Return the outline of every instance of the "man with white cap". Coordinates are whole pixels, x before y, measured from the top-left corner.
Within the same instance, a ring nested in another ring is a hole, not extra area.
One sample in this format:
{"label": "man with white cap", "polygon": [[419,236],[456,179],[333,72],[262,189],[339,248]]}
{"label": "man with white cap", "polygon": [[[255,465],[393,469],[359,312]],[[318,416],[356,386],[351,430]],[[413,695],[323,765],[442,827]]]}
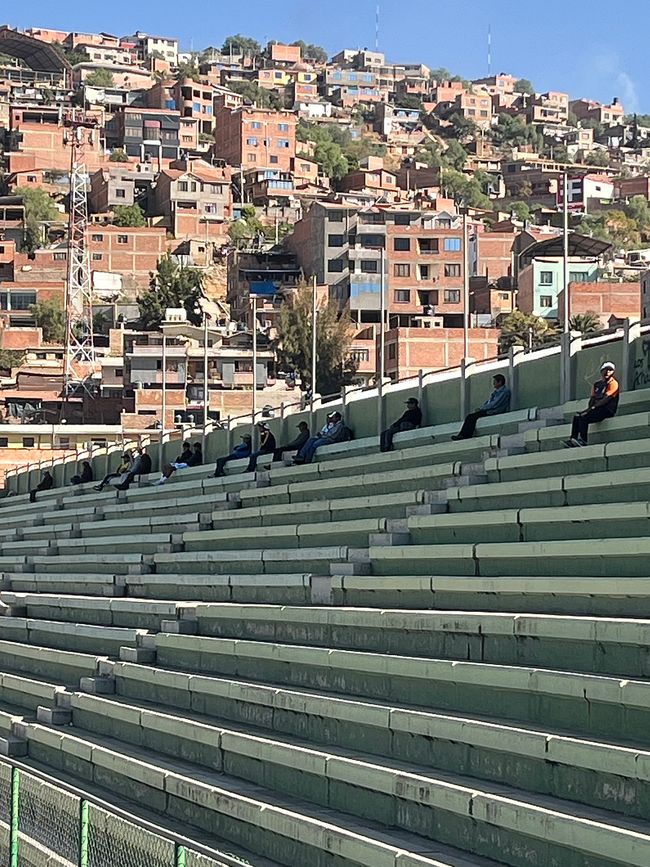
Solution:
{"label": "man with white cap", "polygon": [[581,447],[588,445],[588,428],[590,424],[615,416],[618,406],[620,389],[617,381],[614,377],[615,367],[614,363],[607,361],[601,365],[601,379],[594,383],[589,401],[588,408],[574,416],[572,424],[571,438],[565,441],[566,447]]}

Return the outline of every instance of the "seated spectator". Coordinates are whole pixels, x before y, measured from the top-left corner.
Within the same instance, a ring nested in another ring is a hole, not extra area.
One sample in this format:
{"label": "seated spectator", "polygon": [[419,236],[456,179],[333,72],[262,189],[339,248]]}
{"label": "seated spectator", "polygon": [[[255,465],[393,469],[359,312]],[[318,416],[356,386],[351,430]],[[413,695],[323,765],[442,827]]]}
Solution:
{"label": "seated spectator", "polygon": [[83,461],[82,466],[81,473],[73,476],[70,481],[70,485],[77,485],[92,482],[94,477],[91,465],[88,461]]}
{"label": "seated spectator", "polygon": [[35,488],[30,490],[29,495],[29,499],[32,503],[36,501],[36,496],[37,492],[48,490],[54,486],[54,479],[49,471],[44,471],[42,478]]}
{"label": "seated spectator", "polygon": [[593,384],[592,390],[587,409],[575,415],[572,422],[571,437],[563,443],[568,447],[582,447],[588,445],[588,431],[589,425],[615,416],[618,408],[620,390],[618,381],[614,378],[615,365],[608,361],[601,366],[601,378]]}
{"label": "seated spectator", "polygon": [[200,466],[203,462],[202,447],[200,442],[196,442],[192,447],[189,442],[185,442],[182,454],[178,456],[174,462],[165,465],[162,470],[161,477],[153,484],[158,485],[166,483],[167,479],[177,470],[181,470],[190,467]]}
{"label": "seated spectator", "polygon": [[470,438],[474,436],[476,425],[478,420],[483,417],[501,414],[510,411],[511,391],[506,385],[505,377],[501,374],[496,374],[493,378],[494,389],[489,397],[479,409],[467,415],[459,433],[451,437],[452,440],[462,440]]}
{"label": "seated spectator", "polygon": [[246,458],[251,456],[252,449],[251,442],[252,444],[251,435],[243,435],[241,438],[242,442],[234,448],[229,455],[219,458],[216,463],[214,477],[221,477],[226,475],[224,469],[227,462],[238,459]]}
{"label": "seated spectator", "polygon": [[152,464],[150,456],[146,452],[144,447],[139,447],[137,451],[136,457],[131,467],[124,480],[119,484],[115,486],[117,490],[128,490],[130,484],[136,476],[148,475],[152,470]]}
{"label": "seated spectator", "polygon": [[393,450],[393,438],[396,433],[415,429],[421,426],[422,418],[422,413],[417,399],[411,397],[406,402],[407,409],[402,416],[381,433],[380,438],[380,452],[389,452]]}
{"label": "seated spectator", "polygon": [[328,415],[326,423],[317,436],[311,437],[299,451],[293,460],[293,464],[300,464],[311,463],[317,449],[321,446],[343,441],[349,437],[349,432],[343,422],[341,414],[337,411]]}
{"label": "seated spectator", "polygon": [[307,442],[310,436],[310,432],[308,424],[302,420],[298,425],[299,433],[293,441],[286,445],[276,449],[274,456],[274,460],[280,460],[283,452],[294,451],[300,450]]}
{"label": "seated spectator", "polygon": [[102,480],[99,485],[94,485],[94,490],[101,492],[106,485],[117,479],[121,482],[125,478],[132,466],[133,462],[130,451],[125,451],[122,455],[121,461],[114,472],[107,474]]}
{"label": "seated spectator", "polygon": [[276,439],[268,426],[264,421],[257,424],[260,431],[260,441],[259,448],[251,454],[246,472],[253,472],[256,470],[258,458],[262,455],[274,453],[276,448]]}

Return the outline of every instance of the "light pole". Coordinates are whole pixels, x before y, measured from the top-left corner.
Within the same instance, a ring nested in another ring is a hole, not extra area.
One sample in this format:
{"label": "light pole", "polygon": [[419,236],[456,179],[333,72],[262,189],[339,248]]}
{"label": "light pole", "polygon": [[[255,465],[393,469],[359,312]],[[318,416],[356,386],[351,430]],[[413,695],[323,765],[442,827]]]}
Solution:
{"label": "light pole", "polygon": [[463,246],[463,356],[466,360],[469,356],[469,314],[469,253],[468,249],[469,245],[469,236],[468,227],[467,210],[463,209],[463,238],[462,242]]}
{"label": "light pole", "polygon": [[311,369],[311,384],[312,400],[316,393],[316,383],[317,335],[317,278],[313,275],[312,282],[312,346]]}
{"label": "light pole", "polygon": [[252,416],[251,420],[252,428],[251,436],[254,436],[254,429],[256,413],[256,407],[257,399],[256,395],[257,389],[257,295],[252,295],[252,314],[253,320],[252,324],[253,334],[253,382],[252,405]]}
{"label": "light pole", "polygon": [[570,309],[569,300],[569,277],[568,266],[569,252],[569,232],[568,209],[568,173],[566,168],[563,173],[563,330],[566,334],[569,330],[569,313]]}
{"label": "light pole", "polygon": [[166,428],[166,398],[167,378],[166,374],[167,370],[167,351],[166,334],[163,329],[162,356],[162,399],[161,440],[161,444],[164,439]]}
{"label": "light pole", "polygon": [[385,375],[385,323],[386,313],[385,282],[385,248],[382,246],[380,256],[380,336],[379,359],[379,382],[383,384],[383,380]]}
{"label": "light pole", "polygon": [[209,397],[208,374],[208,325],[209,315],[204,310],[203,323],[204,327],[203,340],[203,379],[204,383],[203,394],[203,429],[204,437],[208,422]]}

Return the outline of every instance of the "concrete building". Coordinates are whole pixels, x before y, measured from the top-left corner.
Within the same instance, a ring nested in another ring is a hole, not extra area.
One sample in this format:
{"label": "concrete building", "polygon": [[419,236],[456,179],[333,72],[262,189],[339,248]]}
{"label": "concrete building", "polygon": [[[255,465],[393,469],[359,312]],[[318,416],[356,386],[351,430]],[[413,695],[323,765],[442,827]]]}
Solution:
{"label": "concrete building", "polygon": [[232,320],[246,324],[248,328],[252,328],[252,314],[251,293],[259,293],[268,296],[257,300],[258,319],[259,325],[273,335],[281,305],[285,297],[299,285],[303,274],[294,254],[286,252],[250,252],[233,250],[229,253],[227,262],[228,276],[228,289],[226,301],[230,304]]}
{"label": "concrete building", "polygon": [[178,239],[200,238],[210,241],[222,239],[226,231],[225,221],[230,218],[232,201],[231,188],[231,169],[227,166],[212,166],[202,160],[178,160],[158,174],[153,197],[152,207],[155,212],[163,216],[165,226]]}
{"label": "concrete building", "polygon": [[178,159],[181,145],[180,135],[181,123],[180,112],[175,110],[151,109],[136,107],[124,107],[111,116],[106,124],[106,143],[109,148],[122,148],[130,157],[135,157],[144,162],[146,158],[159,162],[163,160],[173,160]]}
{"label": "concrete building", "polygon": [[563,92],[548,91],[548,92],[534,95],[526,98],[524,113],[528,123],[548,125],[564,125],[568,124],[569,100],[568,94]]}
{"label": "concrete building", "polygon": [[184,78],[180,80],[163,80],[156,83],[147,93],[147,105],[151,108],[157,108],[169,110],[179,110],[182,119],[191,118],[197,122],[199,134],[210,135],[214,128],[214,105],[215,89],[210,85],[197,82],[190,78]]}
{"label": "concrete building", "polygon": [[583,98],[571,101],[569,105],[570,111],[580,120],[592,120],[609,127],[621,123],[626,112],[616,96],[609,105],[605,105],[593,100]]}
{"label": "concrete building", "polygon": [[155,181],[156,175],[150,163],[129,164],[125,166],[112,163],[106,168],[99,170],[91,175],[88,202],[90,213],[102,214],[112,211],[119,205],[131,205],[137,202],[145,202],[147,195]]}
{"label": "concrete building", "polygon": [[215,142],[215,155],[232,166],[243,167],[276,168],[285,171],[290,171],[291,161],[296,155],[296,135],[297,117],[293,112],[285,111],[278,112],[242,106],[236,109],[218,108],[216,113]]}
{"label": "concrete building", "polygon": [[132,37],[129,37],[129,41],[134,43],[137,49],[139,60],[145,60],[154,57],[159,56],[172,66],[176,66],[178,61],[178,40],[174,38],[150,35],[138,30]]}

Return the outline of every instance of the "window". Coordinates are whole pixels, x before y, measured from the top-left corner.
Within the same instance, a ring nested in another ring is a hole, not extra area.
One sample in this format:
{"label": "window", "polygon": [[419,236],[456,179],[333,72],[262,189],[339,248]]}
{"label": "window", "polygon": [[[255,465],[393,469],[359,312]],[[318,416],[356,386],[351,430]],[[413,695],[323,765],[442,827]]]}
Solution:
{"label": "window", "polygon": [[329,212],[328,218],[330,222],[342,222],[344,219],[344,212],[339,210],[333,210]]}
{"label": "window", "polygon": [[553,300],[552,296],[546,295],[541,295],[540,298],[540,307],[548,309],[548,308],[552,308],[553,304]]}
{"label": "window", "polygon": [[115,371],[115,377],[118,378],[123,378],[123,368],[116,368]]}
{"label": "window", "polygon": [[341,234],[328,234],[328,246],[333,247],[343,247],[345,242],[345,236]]}
{"label": "window", "polygon": [[437,254],[439,251],[439,242],[437,238],[422,238],[418,240],[419,246],[419,250],[420,254]]}
{"label": "window", "polygon": [[443,229],[451,229],[451,219],[449,218],[439,217],[436,222],[437,227]]}
{"label": "window", "polygon": [[384,239],[382,235],[366,234],[360,236],[361,247],[367,249],[381,249],[384,245]]}
{"label": "window", "polygon": [[279,148],[287,149],[291,146],[289,140],[283,139],[278,139],[278,140],[277,144]]}
{"label": "window", "polygon": [[344,271],[345,267],[345,263],[344,259],[341,258],[337,259],[332,259],[328,260],[328,273],[340,273]]}
{"label": "window", "polygon": [[352,360],[358,363],[365,362],[369,361],[369,349],[354,349],[350,351],[349,356]]}
{"label": "window", "polygon": [[587,272],[581,272],[569,271],[569,282],[578,282],[585,283],[589,281],[589,276]]}
{"label": "window", "polygon": [[393,361],[396,357],[396,343],[392,343],[388,345],[388,359]]}
{"label": "window", "polygon": [[452,289],[444,291],[444,302],[451,304],[456,304],[460,303],[460,298],[461,294],[460,290]]}
{"label": "window", "polygon": [[395,291],[395,303],[409,303],[411,299],[411,291],[407,289],[399,289]]}
{"label": "window", "polygon": [[247,156],[247,160],[250,162],[256,162],[257,160],[256,154],[252,153],[249,153]]}
{"label": "window", "polygon": [[23,437],[22,440],[22,444],[24,448],[33,448],[35,445],[35,438],[33,437]]}
{"label": "window", "polygon": [[116,198],[122,198],[122,199],[126,198],[126,190],[122,188],[118,188],[115,190],[115,194]]}
{"label": "window", "polygon": [[370,212],[359,215],[359,222],[363,224],[384,224],[384,214],[380,212]]}
{"label": "window", "polygon": [[117,243],[120,244],[127,244],[128,242],[128,235],[118,235],[117,238]]}
{"label": "window", "polygon": [[553,285],[553,271],[541,271],[540,274],[540,281],[539,281],[541,285]]}
{"label": "window", "polygon": [[34,183],[37,181],[37,177],[34,175],[28,175],[27,177],[27,181],[30,182]]}
{"label": "window", "polygon": [[461,265],[457,263],[448,263],[444,265],[444,275],[447,277],[461,277]]}
{"label": "window", "polygon": [[426,280],[430,279],[431,274],[430,265],[418,265],[418,276],[420,280]]}
{"label": "window", "polygon": [[461,238],[444,238],[443,248],[445,252],[459,252],[461,249]]}
{"label": "window", "polygon": [[409,226],[411,222],[411,214],[395,214],[394,221],[395,225]]}
{"label": "window", "polygon": [[501,292],[498,295],[499,300],[505,301],[509,301],[510,297],[509,293],[505,293]]}
{"label": "window", "polygon": [[94,261],[98,261],[102,260],[103,256],[103,254],[99,253],[92,253],[92,260]]}
{"label": "window", "polygon": [[277,155],[270,155],[269,160],[271,165],[272,164],[276,164],[280,161]]}
{"label": "window", "polygon": [[0,437],[0,448],[7,448],[8,446],[8,437]]}
{"label": "window", "polygon": [[104,238],[102,234],[93,234],[92,237],[92,241],[97,242],[103,242]]}
{"label": "window", "polygon": [[411,238],[402,238],[396,237],[394,240],[394,251],[410,251],[411,247]]}
{"label": "window", "polygon": [[178,191],[183,192],[187,192],[189,188],[188,183],[187,181],[179,181],[177,187],[178,185]]}
{"label": "window", "polygon": [[280,123],[278,126],[278,130],[281,132],[288,132],[289,130],[289,125],[286,123]]}
{"label": "window", "polygon": [[64,252],[54,252],[53,257],[54,261],[65,261],[68,255]]}
{"label": "window", "polygon": [[258,141],[257,137],[248,137],[246,141],[247,145],[252,146],[256,146],[258,145]]}
{"label": "window", "polygon": [[361,260],[361,273],[378,273],[379,269],[379,264],[377,260]]}
{"label": "window", "polygon": [[251,128],[255,130],[259,130],[263,127],[262,126],[261,122],[260,122],[255,121],[251,122]]}
{"label": "window", "polygon": [[394,277],[410,277],[411,270],[410,268],[410,264],[403,263],[398,263],[394,265]]}

